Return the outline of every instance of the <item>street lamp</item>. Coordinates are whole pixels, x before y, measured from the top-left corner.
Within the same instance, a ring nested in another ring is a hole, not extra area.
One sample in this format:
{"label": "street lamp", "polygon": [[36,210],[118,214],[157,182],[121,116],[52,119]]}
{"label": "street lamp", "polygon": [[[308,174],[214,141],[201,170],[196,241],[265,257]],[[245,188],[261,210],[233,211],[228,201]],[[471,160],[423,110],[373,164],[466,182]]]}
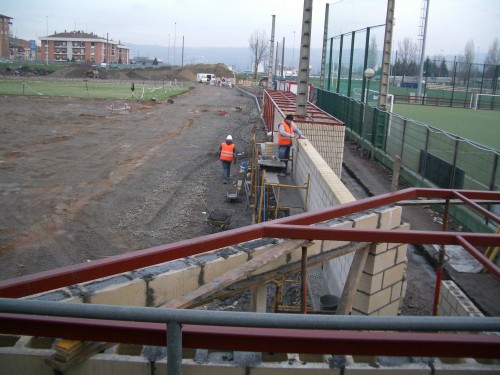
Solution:
{"label": "street lamp", "polygon": [[372,68],[368,68],[363,72],[364,76],[367,80],[367,89],[365,93],[364,109],[363,114],[363,128],[361,131],[361,136],[363,139],[363,135],[365,126],[364,127],[366,115],[367,110],[369,93],[370,89],[370,84],[371,80],[375,74],[374,70]]}

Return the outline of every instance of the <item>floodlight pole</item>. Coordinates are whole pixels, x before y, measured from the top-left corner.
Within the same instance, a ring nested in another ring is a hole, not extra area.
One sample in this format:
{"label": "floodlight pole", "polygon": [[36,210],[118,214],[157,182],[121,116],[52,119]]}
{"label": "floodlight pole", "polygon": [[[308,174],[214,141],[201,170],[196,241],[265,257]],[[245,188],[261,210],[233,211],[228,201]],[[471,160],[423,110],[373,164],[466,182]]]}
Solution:
{"label": "floodlight pole", "polygon": [[[422,93],[422,88],[423,70],[425,58],[425,48],[427,28],[429,10],[429,6],[430,0],[423,0],[423,3],[426,4],[425,14],[424,27],[422,38],[421,49],[421,53],[419,71],[418,82],[417,97],[420,98]],[[423,104],[423,100],[422,98],[422,102]]]}

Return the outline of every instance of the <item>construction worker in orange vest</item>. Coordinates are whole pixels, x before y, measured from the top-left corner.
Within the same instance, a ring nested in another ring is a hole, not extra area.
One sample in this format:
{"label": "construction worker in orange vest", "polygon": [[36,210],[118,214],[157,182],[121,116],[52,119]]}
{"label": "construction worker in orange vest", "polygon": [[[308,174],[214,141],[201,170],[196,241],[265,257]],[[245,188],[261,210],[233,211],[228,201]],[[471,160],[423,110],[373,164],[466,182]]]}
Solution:
{"label": "construction worker in orange vest", "polygon": [[281,173],[279,173],[279,176],[285,176],[287,173],[288,161],[290,157],[290,151],[292,144],[292,140],[296,138],[296,134],[301,139],[305,139],[300,129],[295,125],[293,121],[294,117],[292,114],[288,114],[285,118],[284,121],[279,124],[278,129],[278,143],[279,147],[278,152],[278,158],[285,163],[285,166]]}
{"label": "construction worker in orange vest", "polygon": [[235,160],[236,156],[236,151],[235,146],[233,143],[233,139],[231,135],[227,135],[225,142],[222,143],[220,147],[220,158],[222,165],[222,173],[223,183],[226,184],[230,177],[230,167],[231,163]]}

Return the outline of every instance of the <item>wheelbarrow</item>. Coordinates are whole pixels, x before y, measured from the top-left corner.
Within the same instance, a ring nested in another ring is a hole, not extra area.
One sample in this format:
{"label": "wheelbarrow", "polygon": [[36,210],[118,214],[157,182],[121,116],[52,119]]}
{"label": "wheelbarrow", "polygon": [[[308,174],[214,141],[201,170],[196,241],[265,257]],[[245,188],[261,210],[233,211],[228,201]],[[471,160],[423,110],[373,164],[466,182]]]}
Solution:
{"label": "wheelbarrow", "polygon": [[230,224],[231,218],[234,213],[234,210],[228,210],[217,209],[208,212],[208,216],[206,220],[208,225],[215,227],[212,229],[218,228],[222,230],[226,229]]}
{"label": "wheelbarrow", "polygon": [[209,210],[204,200],[202,200],[204,204],[207,211],[208,215],[206,219],[207,224],[212,227],[213,231],[217,228],[223,230],[230,225],[231,218],[235,211],[233,210],[225,210],[216,208],[215,210]]}

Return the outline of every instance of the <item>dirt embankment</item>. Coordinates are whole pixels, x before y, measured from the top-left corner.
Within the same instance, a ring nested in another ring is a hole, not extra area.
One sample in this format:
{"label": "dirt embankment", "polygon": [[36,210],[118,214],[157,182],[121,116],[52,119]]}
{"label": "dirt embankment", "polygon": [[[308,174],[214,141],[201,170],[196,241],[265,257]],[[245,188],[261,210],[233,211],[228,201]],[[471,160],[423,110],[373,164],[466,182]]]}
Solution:
{"label": "dirt embankment", "polygon": [[[220,63],[218,64],[201,64],[181,66],[157,67],[142,67],[132,66],[125,68],[98,68],[98,78],[103,79],[147,80],[162,81],[160,80],[192,82],[196,82],[196,74],[202,72],[215,74],[218,77],[233,77],[233,72],[228,69],[226,65]],[[0,74],[7,76],[46,76],[56,78],[90,78],[88,73],[94,69],[91,64],[76,64],[65,66],[51,73],[51,72],[40,67],[32,68],[25,66],[17,68],[4,67],[0,68]]]}

